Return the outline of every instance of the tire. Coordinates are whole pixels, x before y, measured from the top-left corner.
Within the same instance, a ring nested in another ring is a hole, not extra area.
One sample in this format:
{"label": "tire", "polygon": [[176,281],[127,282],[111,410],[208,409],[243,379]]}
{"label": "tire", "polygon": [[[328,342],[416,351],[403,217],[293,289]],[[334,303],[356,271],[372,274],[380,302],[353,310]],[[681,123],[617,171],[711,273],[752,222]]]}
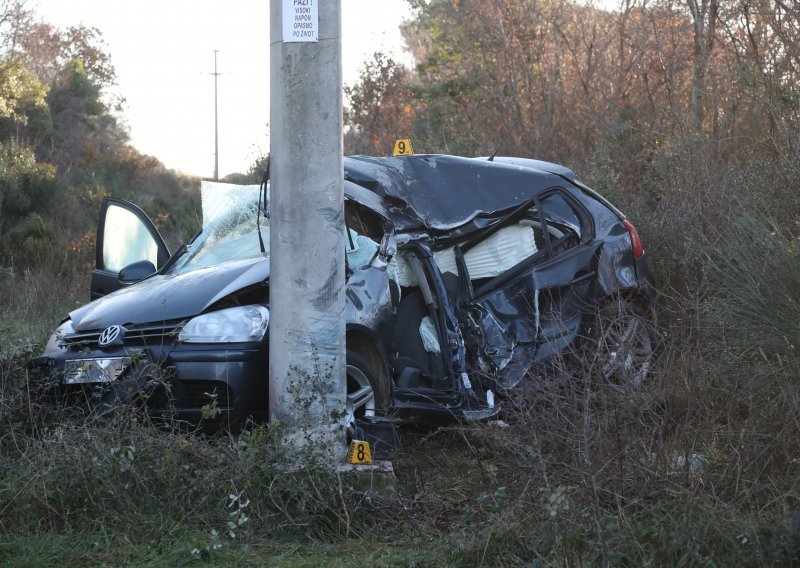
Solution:
{"label": "tire", "polygon": [[599,311],[595,331],[597,346],[597,368],[600,375],[606,383],[619,388],[638,388],[650,377],[655,351],[655,339],[653,333],[654,324],[652,318],[637,304],[621,298],[617,298],[607,304]]}
{"label": "tire", "polygon": [[377,355],[367,356],[357,352],[348,350],[346,354],[346,374],[347,386],[346,409],[346,420],[348,435],[352,436],[355,431],[355,420],[362,418],[385,414],[389,403],[389,382],[388,373]]}

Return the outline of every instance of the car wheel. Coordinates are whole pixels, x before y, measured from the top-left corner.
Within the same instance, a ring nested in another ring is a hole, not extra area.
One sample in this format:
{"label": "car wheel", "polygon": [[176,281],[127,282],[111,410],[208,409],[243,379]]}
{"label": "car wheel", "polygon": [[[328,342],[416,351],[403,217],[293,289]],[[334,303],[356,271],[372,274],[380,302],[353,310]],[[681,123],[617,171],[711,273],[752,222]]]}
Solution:
{"label": "car wheel", "polygon": [[347,393],[346,400],[346,425],[349,437],[354,436],[356,425],[356,419],[375,416],[384,413],[388,406],[389,390],[388,375],[381,365],[375,361],[376,357],[366,357],[357,352],[347,351],[346,364]]}
{"label": "car wheel", "polygon": [[599,373],[606,382],[617,387],[638,387],[649,377],[654,356],[653,321],[638,304],[619,298],[600,309],[596,329]]}

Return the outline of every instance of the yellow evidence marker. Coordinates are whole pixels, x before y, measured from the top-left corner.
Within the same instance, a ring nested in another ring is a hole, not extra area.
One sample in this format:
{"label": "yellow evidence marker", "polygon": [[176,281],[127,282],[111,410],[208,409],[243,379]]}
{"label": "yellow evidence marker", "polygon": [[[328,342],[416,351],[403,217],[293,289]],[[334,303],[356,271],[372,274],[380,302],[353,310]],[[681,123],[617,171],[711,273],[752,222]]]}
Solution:
{"label": "yellow evidence marker", "polygon": [[396,139],[393,151],[393,156],[408,156],[414,154],[410,139],[407,138]]}
{"label": "yellow evidence marker", "polygon": [[372,464],[373,460],[372,459],[370,445],[368,441],[362,441],[354,440],[350,443],[348,459],[349,463],[354,464]]}

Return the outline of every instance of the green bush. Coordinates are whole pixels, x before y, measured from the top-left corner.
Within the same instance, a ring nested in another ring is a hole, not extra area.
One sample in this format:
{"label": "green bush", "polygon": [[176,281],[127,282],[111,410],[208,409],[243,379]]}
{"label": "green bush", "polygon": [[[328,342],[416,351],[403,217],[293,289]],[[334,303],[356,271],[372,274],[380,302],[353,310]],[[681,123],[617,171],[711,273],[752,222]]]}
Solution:
{"label": "green bush", "polygon": [[52,220],[43,218],[34,212],[24,218],[10,230],[0,238],[0,261],[9,265],[28,266],[44,263],[53,256],[53,249],[64,247],[66,243],[60,243],[57,239],[57,232],[55,224]]}

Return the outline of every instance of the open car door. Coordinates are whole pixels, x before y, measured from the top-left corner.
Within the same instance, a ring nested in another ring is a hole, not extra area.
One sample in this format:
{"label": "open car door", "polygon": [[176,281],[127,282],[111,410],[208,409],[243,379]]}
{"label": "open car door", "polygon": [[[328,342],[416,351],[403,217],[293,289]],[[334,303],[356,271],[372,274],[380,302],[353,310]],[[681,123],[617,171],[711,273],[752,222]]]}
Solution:
{"label": "open car door", "polygon": [[160,269],[170,257],[169,251],[162,237],[149,217],[138,207],[124,200],[105,197],[100,208],[96,242],[96,265],[92,275],[90,291],[93,300],[146,277]]}

